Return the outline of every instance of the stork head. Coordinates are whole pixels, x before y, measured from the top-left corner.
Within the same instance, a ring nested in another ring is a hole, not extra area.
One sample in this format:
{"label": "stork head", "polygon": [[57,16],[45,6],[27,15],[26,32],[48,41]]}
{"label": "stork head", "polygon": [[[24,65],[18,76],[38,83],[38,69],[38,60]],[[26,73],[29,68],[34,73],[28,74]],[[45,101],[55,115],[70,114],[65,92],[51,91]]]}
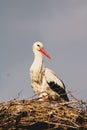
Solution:
{"label": "stork head", "polygon": [[50,59],[51,59],[51,56],[48,54],[44,48],[43,44],[42,43],[38,41],[39,42],[35,42],[33,45],[33,50],[34,52],[37,51],[41,52]]}

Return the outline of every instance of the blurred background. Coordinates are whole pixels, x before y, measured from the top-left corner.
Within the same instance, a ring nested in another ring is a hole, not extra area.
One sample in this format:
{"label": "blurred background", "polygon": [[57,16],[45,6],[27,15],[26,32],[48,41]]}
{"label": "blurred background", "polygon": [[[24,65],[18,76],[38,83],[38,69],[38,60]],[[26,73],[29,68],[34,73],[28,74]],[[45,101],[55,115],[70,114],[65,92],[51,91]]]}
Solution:
{"label": "blurred background", "polygon": [[15,1],[9,0],[1,0],[0,3],[0,102],[1,102],[17,98],[23,99],[31,97],[34,95],[33,91],[30,85],[29,69],[33,61],[33,57],[32,46],[34,42],[39,41],[43,42],[44,46],[48,53],[52,56],[52,60],[48,60],[45,56],[44,58],[45,66],[55,71],[56,74],[62,79],[66,86],[67,90],[72,91],[72,94],[77,98],[82,100],[87,101],[87,0],[13,0]]}

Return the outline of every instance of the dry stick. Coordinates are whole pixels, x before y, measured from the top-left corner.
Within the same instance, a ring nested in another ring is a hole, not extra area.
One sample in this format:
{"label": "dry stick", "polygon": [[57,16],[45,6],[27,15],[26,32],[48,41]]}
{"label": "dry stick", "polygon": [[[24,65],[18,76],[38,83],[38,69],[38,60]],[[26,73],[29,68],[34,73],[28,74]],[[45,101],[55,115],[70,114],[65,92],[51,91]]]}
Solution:
{"label": "dry stick", "polygon": [[71,91],[68,90],[69,93],[71,97],[77,101],[80,101],[78,99],[73,96]]}
{"label": "dry stick", "polygon": [[[56,129],[59,125],[62,126],[60,125],[72,128],[79,128],[79,126],[74,127],[76,126],[67,125],[59,123],[52,122],[46,121],[45,122],[47,123],[56,125]],[[53,127],[52,129],[54,129]]]}
{"label": "dry stick", "polygon": [[79,128],[79,126],[75,123],[70,120],[71,119],[63,118],[58,116],[58,118],[64,120],[64,121],[68,121],[74,125],[75,125],[75,127]]}

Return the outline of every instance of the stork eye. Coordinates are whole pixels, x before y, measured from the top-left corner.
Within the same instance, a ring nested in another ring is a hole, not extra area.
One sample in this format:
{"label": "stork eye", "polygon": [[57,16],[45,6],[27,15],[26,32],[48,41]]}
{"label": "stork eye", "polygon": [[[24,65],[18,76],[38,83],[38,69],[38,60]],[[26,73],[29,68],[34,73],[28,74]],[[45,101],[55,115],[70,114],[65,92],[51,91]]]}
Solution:
{"label": "stork eye", "polygon": [[38,47],[41,47],[39,46],[41,45],[37,44]]}

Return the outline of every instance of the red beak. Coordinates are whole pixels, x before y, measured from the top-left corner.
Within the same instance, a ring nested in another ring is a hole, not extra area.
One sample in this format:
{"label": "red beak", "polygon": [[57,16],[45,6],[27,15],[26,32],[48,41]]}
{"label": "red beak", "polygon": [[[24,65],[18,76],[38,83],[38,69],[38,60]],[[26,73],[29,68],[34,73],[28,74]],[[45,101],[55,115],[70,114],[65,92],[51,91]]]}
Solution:
{"label": "red beak", "polygon": [[46,51],[44,48],[41,48],[40,51],[46,56],[50,59],[51,59],[51,57]]}

